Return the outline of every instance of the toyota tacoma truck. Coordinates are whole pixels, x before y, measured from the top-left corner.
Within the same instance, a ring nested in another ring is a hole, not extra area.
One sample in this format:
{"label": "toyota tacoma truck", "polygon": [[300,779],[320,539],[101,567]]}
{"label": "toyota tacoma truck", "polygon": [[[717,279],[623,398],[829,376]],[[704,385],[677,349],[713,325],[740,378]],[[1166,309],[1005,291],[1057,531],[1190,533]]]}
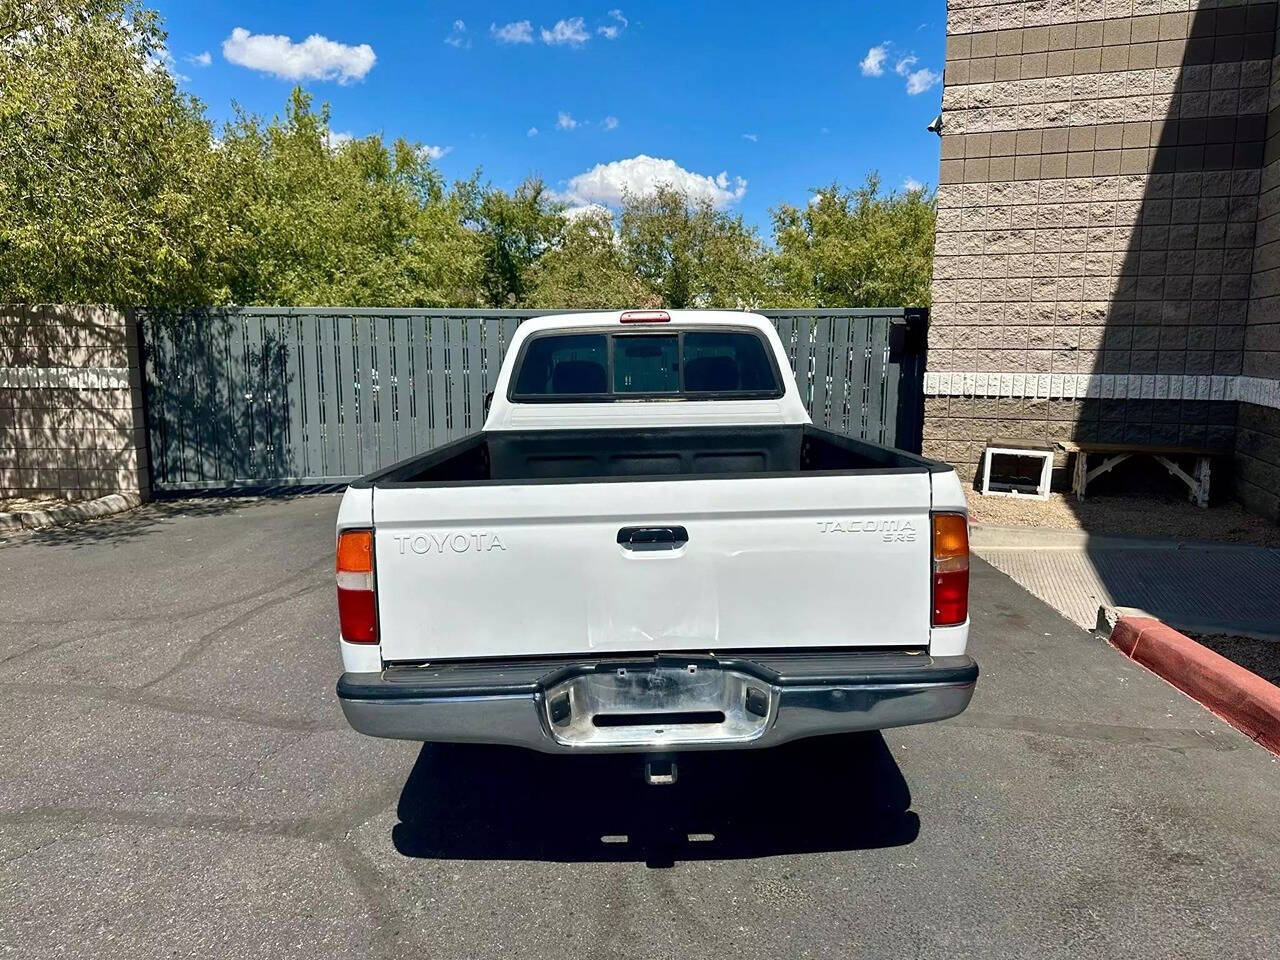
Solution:
{"label": "toyota tacoma truck", "polygon": [[683,750],[766,747],[809,736],[936,721],[959,714],[970,701],[979,669],[967,654],[969,564],[966,500],[950,466],[812,426],[778,332],[766,318],[744,312],[653,310],[547,316],[520,324],[505,355],[483,430],[371,474],[347,488],[337,518],[336,575],[343,665],[337,693],[350,726],[365,734],[409,740],[503,744],[564,753],[626,751],[669,757]]}

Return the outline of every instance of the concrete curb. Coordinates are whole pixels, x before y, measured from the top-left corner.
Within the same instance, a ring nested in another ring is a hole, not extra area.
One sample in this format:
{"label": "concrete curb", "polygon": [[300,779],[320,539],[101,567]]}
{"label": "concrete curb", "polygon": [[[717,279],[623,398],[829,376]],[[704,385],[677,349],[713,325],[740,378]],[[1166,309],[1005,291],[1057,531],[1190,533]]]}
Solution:
{"label": "concrete curb", "polygon": [[1163,618],[1142,608],[1101,605],[1099,609],[1096,630],[1099,634],[1110,635],[1119,620],[1125,618],[1146,618],[1156,620],[1184,634],[1210,635],[1215,634],[1238,636],[1273,643],[1280,643],[1280,632],[1276,632],[1277,623],[1271,620],[1265,623],[1239,620],[1228,622],[1177,616]]}
{"label": "concrete curb", "polygon": [[136,494],[112,494],[92,500],[43,510],[0,513],[0,534],[6,534],[110,516],[132,509],[140,505],[142,499]]}
{"label": "concrete curb", "polygon": [[1109,641],[1121,652],[1142,665],[1197,701],[1244,734],[1280,757],[1280,688],[1155,619],[1125,616],[1116,622]]}

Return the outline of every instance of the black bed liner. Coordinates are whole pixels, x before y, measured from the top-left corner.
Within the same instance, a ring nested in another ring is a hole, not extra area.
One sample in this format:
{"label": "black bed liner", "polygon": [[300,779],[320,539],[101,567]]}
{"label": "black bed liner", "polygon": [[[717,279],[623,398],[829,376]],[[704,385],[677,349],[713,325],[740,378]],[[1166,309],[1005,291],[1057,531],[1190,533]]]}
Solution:
{"label": "black bed liner", "polygon": [[602,429],[553,429],[479,432],[365,476],[351,486],[433,486],[455,484],[514,483],[781,476],[798,473],[904,473],[941,472],[952,468],[909,453],[863,441],[809,425],[770,425]]}

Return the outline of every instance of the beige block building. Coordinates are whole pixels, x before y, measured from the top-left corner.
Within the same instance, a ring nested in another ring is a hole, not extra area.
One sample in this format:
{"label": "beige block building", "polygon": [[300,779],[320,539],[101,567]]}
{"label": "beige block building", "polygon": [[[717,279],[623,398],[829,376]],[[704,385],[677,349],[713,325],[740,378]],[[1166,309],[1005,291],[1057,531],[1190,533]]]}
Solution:
{"label": "beige block building", "polygon": [[937,237],[925,407],[924,448],[973,476],[987,439],[1065,439],[1212,446],[1230,454],[1233,493],[1253,509],[1280,516],[1280,67],[1276,63],[1277,3],[1198,3],[1187,0],[952,0],[949,4]]}

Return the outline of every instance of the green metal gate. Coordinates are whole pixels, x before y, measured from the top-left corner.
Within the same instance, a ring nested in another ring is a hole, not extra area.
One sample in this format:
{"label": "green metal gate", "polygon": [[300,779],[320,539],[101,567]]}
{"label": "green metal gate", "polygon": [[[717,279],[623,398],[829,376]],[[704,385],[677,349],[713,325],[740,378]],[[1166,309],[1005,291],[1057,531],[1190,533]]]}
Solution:
{"label": "green metal gate", "polygon": [[[493,389],[503,356],[518,324],[526,318],[564,311],[343,308],[241,308],[224,310],[138,313],[145,360],[146,408],[153,489],[160,491],[341,483],[482,428],[486,396]],[[919,451],[926,311],[899,309],[760,310],[776,324],[815,424],[853,436]]]}

